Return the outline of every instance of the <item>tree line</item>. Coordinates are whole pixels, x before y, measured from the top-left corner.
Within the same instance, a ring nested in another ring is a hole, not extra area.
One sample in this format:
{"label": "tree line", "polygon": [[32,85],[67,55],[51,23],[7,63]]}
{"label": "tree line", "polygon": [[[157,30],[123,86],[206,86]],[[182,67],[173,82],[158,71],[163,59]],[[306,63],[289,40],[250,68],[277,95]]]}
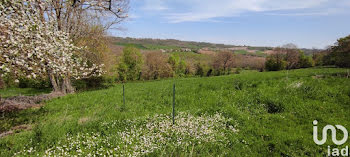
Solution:
{"label": "tree line", "polygon": [[293,69],[306,68],[316,66],[334,66],[342,68],[350,68],[350,35],[343,38],[338,39],[336,43],[332,46],[330,46],[325,50],[320,51],[312,54],[313,55],[305,55],[303,51],[299,49],[294,45],[290,44],[280,47],[274,49],[274,53],[268,56],[265,65],[266,70],[271,71],[275,71],[287,69]]}
{"label": "tree line", "polygon": [[283,46],[285,47],[279,47],[274,49],[274,53],[268,56],[265,65],[266,70],[269,71],[273,71],[286,70],[293,69],[306,68],[314,66],[314,62],[311,56],[309,56],[305,55],[303,51],[296,48],[296,46],[291,47],[287,47]]}
{"label": "tree line", "polygon": [[338,67],[347,68],[349,68],[350,66],[350,35],[347,36],[339,39],[338,39],[336,43],[332,46],[330,46],[325,50],[319,53],[313,55],[313,58],[315,62],[315,65],[319,66],[330,65],[334,65]]}
{"label": "tree line", "polygon": [[217,75],[230,74],[235,66],[234,54],[230,52],[220,52],[216,54],[213,58],[212,62],[207,63],[195,62],[195,63],[187,61],[176,54],[165,53],[158,51],[154,51],[142,53],[141,54],[140,50],[132,46],[126,46],[123,50],[122,54],[119,58],[119,62],[117,65],[117,80],[122,82],[132,80],[151,80],[163,78],[176,77],[183,77],[199,75],[200,76],[210,76]]}
{"label": "tree line", "polygon": [[[350,36],[339,39],[336,44],[321,52],[307,55],[293,44],[288,44],[274,49],[274,53],[265,58],[242,55],[227,51],[219,51],[212,54],[200,54],[208,59],[202,60],[183,58],[176,53],[165,53],[154,51],[141,53],[140,49],[130,46],[123,47],[123,53],[119,56],[111,52],[106,35],[106,30],[120,23],[127,18],[128,0],[86,0],[82,1],[64,0],[49,1],[39,0],[5,0],[0,2],[0,77],[0,87],[17,85],[21,87],[52,88],[54,92],[70,93],[75,91],[75,88],[84,89],[92,87],[98,87],[103,84],[139,80],[153,80],[163,78],[197,76],[206,77],[239,73],[240,69],[253,69],[261,71],[272,71],[305,68],[314,66],[333,65],[340,67],[350,67]],[[105,20],[106,16],[111,19]]]}

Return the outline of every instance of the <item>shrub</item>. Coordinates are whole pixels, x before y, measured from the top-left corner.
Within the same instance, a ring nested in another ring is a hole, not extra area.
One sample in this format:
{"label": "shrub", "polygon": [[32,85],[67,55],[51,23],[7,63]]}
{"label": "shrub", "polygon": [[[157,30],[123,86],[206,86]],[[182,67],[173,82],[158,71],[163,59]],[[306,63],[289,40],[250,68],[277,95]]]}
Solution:
{"label": "shrub", "polygon": [[167,55],[164,54],[160,52],[150,52],[145,55],[145,62],[144,66],[142,70],[142,77],[145,79],[154,79],[165,78],[173,76],[173,71],[170,65],[168,64]]}
{"label": "shrub", "polygon": [[177,72],[177,75],[182,77],[183,75],[184,77],[186,73],[186,69],[187,65],[185,61],[183,60],[182,59],[179,63],[179,65],[176,72]]}
{"label": "shrub", "polygon": [[51,86],[51,85],[50,81],[46,78],[34,79],[36,80],[32,79],[26,78],[23,77],[19,79],[18,87],[21,88],[28,88],[43,89],[50,88]]}
{"label": "shrub", "polygon": [[204,76],[208,76],[212,75],[212,69],[209,69],[208,65],[207,65],[199,62],[195,64],[195,68],[196,70],[195,75],[202,76],[202,77]]}
{"label": "shrub", "polygon": [[271,71],[277,71],[285,69],[286,65],[286,62],[281,59],[278,57],[275,56],[277,55],[273,55],[269,57],[268,58],[266,61],[265,66],[266,70]]}
{"label": "shrub", "polygon": [[[275,53],[270,55],[267,59],[265,65],[266,70],[271,71],[277,71],[285,69],[289,69],[306,68],[314,66],[314,61],[313,63],[312,57],[308,56],[305,55],[304,52],[295,48],[276,48],[274,49]],[[293,44],[290,46],[293,47]]]}
{"label": "shrub", "polygon": [[173,71],[175,76],[181,76],[179,77],[185,76],[186,72],[187,64],[184,60],[181,60],[179,56],[174,54],[169,57],[168,62],[170,65]]}
{"label": "shrub", "polygon": [[242,68],[236,68],[235,70],[235,74],[240,74],[242,70]]}
{"label": "shrub", "polygon": [[87,90],[88,89],[87,84],[88,83],[83,80],[74,80],[72,84],[73,84],[73,86],[77,89],[75,90],[80,91]]}
{"label": "shrub", "polygon": [[185,75],[189,75],[190,76],[195,74],[196,68],[195,70],[195,65],[193,63],[189,62],[187,62],[186,65]]}
{"label": "shrub", "polygon": [[315,67],[316,66],[320,66],[327,65],[326,56],[327,58],[327,51],[322,51],[324,52],[321,52],[313,54],[312,58],[314,62]]}
{"label": "shrub", "polygon": [[168,58],[168,62],[170,65],[175,76],[176,74],[176,73],[180,60],[179,56],[177,55],[173,55],[175,54],[169,56],[171,57]]}
{"label": "shrub", "polygon": [[299,58],[298,67],[301,68],[305,68],[312,67],[314,63],[313,62],[312,58],[310,56],[306,56],[303,51],[298,52],[300,53]]}
{"label": "shrub", "polygon": [[104,88],[116,82],[115,77],[111,76],[101,76],[99,77],[93,77],[77,80],[74,81],[73,84],[76,89],[76,90],[81,91],[92,89]]}
{"label": "shrub", "polygon": [[122,81],[131,80],[135,80],[140,79],[141,70],[143,62],[143,59],[139,49],[136,48],[131,46],[128,46],[123,49],[123,53],[121,57],[120,63],[118,67],[119,80]]}
{"label": "shrub", "polygon": [[110,85],[116,83],[116,77],[112,76],[103,76],[103,81],[105,84]]}
{"label": "shrub", "polygon": [[9,73],[11,74],[5,75],[6,76],[2,77],[3,85],[4,89],[6,87],[14,87],[18,85],[15,81],[17,79],[12,75],[14,74]]}

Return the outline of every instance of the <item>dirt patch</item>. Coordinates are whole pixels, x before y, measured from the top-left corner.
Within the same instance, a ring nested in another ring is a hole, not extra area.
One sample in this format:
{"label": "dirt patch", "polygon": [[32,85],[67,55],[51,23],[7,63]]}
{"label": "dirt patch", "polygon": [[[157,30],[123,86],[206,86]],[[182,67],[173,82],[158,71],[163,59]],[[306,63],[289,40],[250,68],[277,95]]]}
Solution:
{"label": "dirt patch", "polygon": [[321,79],[326,77],[323,75],[316,75],[311,77],[314,79]]}
{"label": "dirt patch", "polygon": [[0,134],[0,138],[8,136],[18,132],[26,130],[27,132],[27,130],[31,130],[32,128],[32,126],[31,125],[23,124],[24,125],[20,125],[13,127],[8,131],[4,132]]}
{"label": "dirt patch", "polygon": [[84,118],[80,118],[78,122],[79,125],[80,123],[80,125],[85,123],[91,120],[90,119],[89,117],[82,117]]}
{"label": "dirt patch", "polygon": [[4,113],[9,112],[23,110],[29,108],[35,107],[39,107],[41,106],[40,102],[65,95],[65,94],[56,92],[56,93],[45,94],[36,96],[17,96],[4,99],[1,99],[0,97],[0,113]]}

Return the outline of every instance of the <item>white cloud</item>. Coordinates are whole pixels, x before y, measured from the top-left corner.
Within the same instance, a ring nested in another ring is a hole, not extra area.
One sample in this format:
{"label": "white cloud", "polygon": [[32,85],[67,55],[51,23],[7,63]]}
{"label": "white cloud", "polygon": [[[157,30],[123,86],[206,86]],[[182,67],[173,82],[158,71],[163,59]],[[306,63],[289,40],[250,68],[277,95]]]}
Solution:
{"label": "white cloud", "polygon": [[[270,13],[265,15],[285,15],[279,12],[284,11],[295,11],[295,13],[285,14],[289,16],[318,15],[329,15],[329,5],[332,5],[344,3],[348,3],[349,0],[144,0],[145,2],[144,9],[158,11],[163,11],[162,13],[169,22],[174,23],[196,21],[206,21],[211,20],[218,17],[227,17],[238,16],[250,12],[268,12]],[[310,9],[316,9],[314,8],[320,9],[316,11]],[[304,12],[309,10],[311,12]],[[332,13],[336,13],[333,10]]]}
{"label": "white cloud", "polygon": [[328,0],[225,0],[217,1],[207,0],[198,1],[198,4],[192,6],[193,11],[185,13],[173,14],[167,17],[170,21],[176,23],[180,22],[193,21],[199,21],[213,18],[218,17],[230,17],[239,15],[246,12],[254,12],[275,11],[284,10],[301,9],[310,8],[318,6]]}
{"label": "white cloud", "polygon": [[309,12],[305,12],[289,13],[267,13],[264,15],[268,15],[285,16],[324,16],[336,14],[341,13],[347,12],[343,9],[339,8],[332,8],[330,9],[319,11]]}

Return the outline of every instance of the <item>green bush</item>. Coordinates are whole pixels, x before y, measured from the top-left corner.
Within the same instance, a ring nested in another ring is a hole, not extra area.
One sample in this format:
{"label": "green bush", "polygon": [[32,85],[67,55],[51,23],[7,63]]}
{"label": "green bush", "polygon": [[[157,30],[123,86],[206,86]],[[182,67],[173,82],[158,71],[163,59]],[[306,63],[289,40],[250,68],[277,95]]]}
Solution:
{"label": "green bush", "polygon": [[240,74],[242,70],[242,68],[236,68],[234,73],[236,74]]}
{"label": "green bush", "polygon": [[298,65],[299,68],[305,68],[312,67],[314,65],[314,61],[313,61],[312,57],[308,56],[305,55],[303,51],[300,51],[300,53]]}
{"label": "green bush", "polygon": [[282,60],[275,59],[274,57],[269,57],[271,58],[268,58],[265,64],[265,66],[266,70],[271,71],[277,71],[285,69],[286,65],[286,62]]}
{"label": "green bush", "polygon": [[[284,49],[278,48],[276,48],[275,53],[267,57],[265,64],[265,69],[269,71],[277,71],[287,69],[291,69],[308,68],[314,66],[314,62],[312,56],[307,56],[302,50],[283,48]],[[260,69],[261,72],[264,69]]]}
{"label": "green bush", "polygon": [[178,76],[183,77],[186,75],[186,71],[187,63],[178,56],[180,55],[174,54],[173,54],[169,57],[168,62],[170,65],[174,73],[174,76]]}
{"label": "green bush", "polygon": [[45,78],[39,79],[31,79],[22,77],[22,78],[19,79],[18,87],[21,88],[28,88],[43,89],[50,88],[51,86],[51,84],[49,80]]}
{"label": "green bush", "polygon": [[111,76],[102,76],[100,77],[94,77],[77,80],[73,81],[73,85],[78,91],[82,91],[92,89],[105,88],[111,85],[116,82],[116,78]]}
{"label": "green bush", "polygon": [[143,63],[143,59],[139,49],[136,48],[131,46],[128,46],[124,48],[120,63],[118,67],[119,80],[121,81],[132,80],[138,80],[140,79],[141,69]]}
{"label": "green bush", "polygon": [[40,89],[44,89],[51,88],[51,84],[48,78],[40,78],[32,79],[24,77],[21,77],[17,79],[14,75],[10,74],[0,78],[0,88],[10,87],[29,88]]}
{"label": "green bush", "polygon": [[16,87],[17,85],[17,83],[15,83],[15,77],[13,75],[9,74],[10,75],[4,75],[6,76],[2,77],[3,84],[3,88],[8,87]]}
{"label": "green bush", "polygon": [[74,80],[72,84],[74,88],[75,86],[76,90],[80,91],[85,90],[87,89],[87,85],[86,81],[85,81],[81,79],[82,80]]}
{"label": "green bush", "polygon": [[196,75],[203,77],[204,76],[209,76],[213,74],[213,70],[211,69],[209,69],[208,65],[200,63],[197,63],[195,66],[196,71],[195,74]]}

